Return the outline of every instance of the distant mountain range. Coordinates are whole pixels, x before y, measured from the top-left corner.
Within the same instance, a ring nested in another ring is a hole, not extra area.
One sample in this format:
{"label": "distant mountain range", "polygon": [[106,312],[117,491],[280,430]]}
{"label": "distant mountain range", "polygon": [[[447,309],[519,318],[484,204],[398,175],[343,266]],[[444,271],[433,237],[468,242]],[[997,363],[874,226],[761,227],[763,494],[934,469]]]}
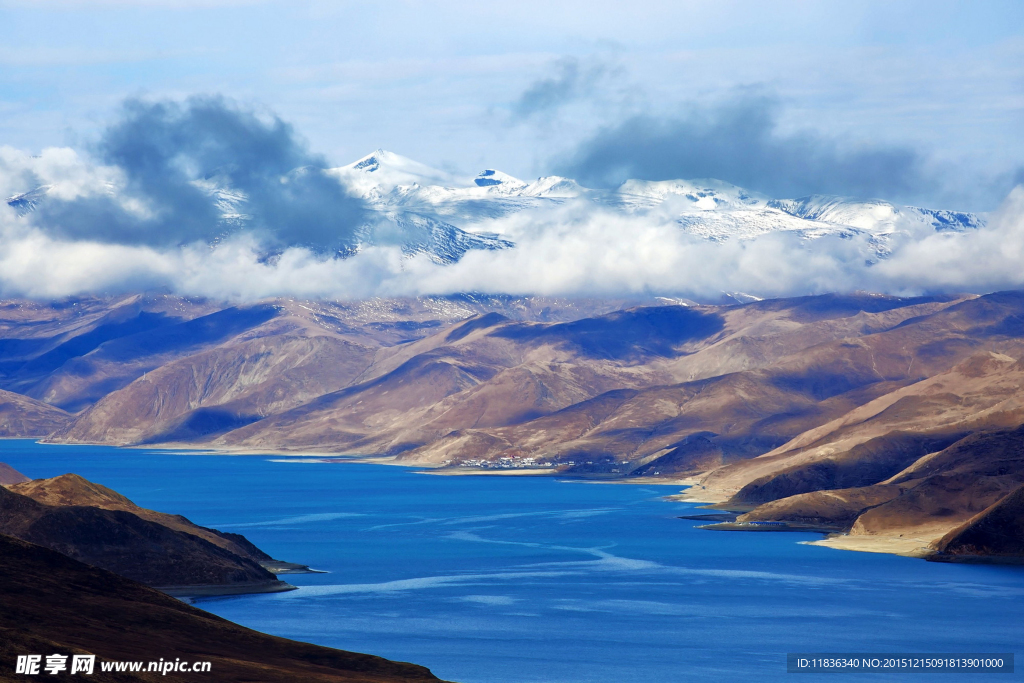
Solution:
{"label": "distant mountain range", "polygon": [[74,299],[58,303],[7,301],[0,309],[0,436],[40,436],[51,442],[201,447],[237,452],[275,452],[357,456],[454,472],[508,470],[593,478],[685,478],[694,485],[685,496],[746,513],[740,525],[768,522],[849,532],[843,544],[960,559],[978,552],[1017,558],[1019,547],[997,543],[999,520],[1017,517],[1024,470],[1024,292],[1004,292],[980,296],[900,298],[876,295],[827,295],[707,307],[662,299],[642,302],[470,296],[337,302],[275,299],[244,307],[164,295]]}
{"label": "distant mountain range", "polygon": [[[433,168],[388,151],[377,150],[353,163],[327,171],[353,195],[364,200],[374,217],[357,228],[357,243],[338,255],[345,257],[375,243],[399,244],[407,256],[423,254],[439,264],[455,263],[469,250],[515,248],[514,239],[500,232],[500,218],[527,211],[543,216],[569,203],[586,211],[650,216],[652,220],[674,224],[682,231],[710,241],[746,240],[770,233],[792,233],[807,241],[829,236],[866,238],[876,258],[886,258],[895,235],[909,230],[968,231],[983,225],[985,220],[976,214],[896,205],[888,202],[819,195],[790,199],[771,198],[715,179],[648,181],[631,179],[614,189],[587,189],[571,179],[548,175],[529,183],[494,169],[486,169],[475,177],[466,177]],[[214,199],[226,235],[250,221],[245,193],[219,184],[215,178],[195,182]],[[7,199],[7,204],[26,215],[46,201],[49,187],[44,185]]]}

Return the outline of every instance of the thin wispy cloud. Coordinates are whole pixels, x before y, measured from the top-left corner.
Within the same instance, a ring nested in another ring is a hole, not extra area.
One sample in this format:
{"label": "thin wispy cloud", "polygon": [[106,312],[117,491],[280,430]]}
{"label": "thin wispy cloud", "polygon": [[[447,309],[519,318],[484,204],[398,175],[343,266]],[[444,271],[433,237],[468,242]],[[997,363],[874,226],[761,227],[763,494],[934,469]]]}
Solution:
{"label": "thin wispy cloud", "polygon": [[511,107],[513,118],[519,120],[550,113],[568,104],[592,97],[604,86],[606,81],[620,74],[621,70],[603,61],[592,59],[584,61],[574,57],[564,57],[550,64],[545,75],[537,79],[524,90]]}

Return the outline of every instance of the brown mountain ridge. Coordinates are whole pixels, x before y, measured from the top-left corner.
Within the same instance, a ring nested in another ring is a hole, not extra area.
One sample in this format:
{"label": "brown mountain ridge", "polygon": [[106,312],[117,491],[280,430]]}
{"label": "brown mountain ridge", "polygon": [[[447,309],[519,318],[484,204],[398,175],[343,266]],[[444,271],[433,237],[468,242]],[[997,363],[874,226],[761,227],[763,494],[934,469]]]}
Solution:
{"label": "brown mountain ridge", "polygon": [[459,471],[520,469],[588,477],[669,477],[695,483],[683,497],[750,511],[760,519],[770,514],[832,520],[823,526],[848,530],[848,539],[883,539],[933,551],[941,536],[1011,491],[1015,469],[999,477],[954,467],[924,475],[928,460],[958,448],[983,465],[983,435],[1009,434],[1024,422],[1021,391],[1024,386],[1024,292],[1003,292],[980,296],[900,298],[867,294],[827,295],[714,306],[677,301],[605,302],[478,296],[349,302],[274,300],[244,307],[164,296],[82,299],[64,307],[12,302],[0,308],[0,387],[70,412],[46,439],[55,443],[161,444],[244,452],[323,453]]}

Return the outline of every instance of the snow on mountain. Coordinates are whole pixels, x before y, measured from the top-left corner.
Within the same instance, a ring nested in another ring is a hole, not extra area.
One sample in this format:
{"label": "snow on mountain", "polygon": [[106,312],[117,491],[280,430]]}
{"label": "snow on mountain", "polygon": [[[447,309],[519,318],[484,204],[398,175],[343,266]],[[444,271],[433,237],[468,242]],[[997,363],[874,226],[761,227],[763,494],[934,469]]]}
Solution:
{"label": "snow on mountain", "polygon": [[452,186],[465,184],[467,180],[444,171],[438,170],[416,161],[382,149],[378,149],[373,152],[348,165],[332,169],[330,172],[361,196],[384,194],[399,186]]}
{"label": "snow on mountain", "polygon": [[548,176],[539,178],[525,187],[521,192],[521,196],[526,196],[557,199],[564,199],[580,197],[592,191],[582,187],[574,180],[556,176]]}
{"label": "snow on mountain", "polygon": [[805,239],[815,239],[829,235],[850,238],[864,231],[860,230],[848,225],[801,219],[771,208],[754,208],[756,209],[712,210],[685,212],[675,220],[682,230],[710,241],[722,242],[732,239],[751,239],[770,233],[793,232]]}
{"label": "snow on mountain", "polygon": [[767,205],[796,217],[805,219],[845,225],[873,232],[887,232],[892,230],[900,213],[897,207],[889,203],[875,200],[871,201],[853,201],[833,196],[815,195],[796,199],[771,200]]}
{"label": "snow on mountain", "polygon": [[[353,163],[327,171],[353,195],[362,198],[371,210],[371,220],[356,229],[358,243],[345,251],[350,254],[368,245],[399,245],[407,256],[423,254],[439,264],[454,263],[471,249],[508,249],[515,243],[493,233],[495,220],[524,211],[545,212],[572,201],[583,211],[609,211],[675,225],[679,230],[709,241],[747,240],[774,233],[789,233],[807,241],[829,236],[845,238],[863,236],[876,258],[886,258],[895,236],[921,230],[963,231],[981,228],[985,220],[974,214],[897,205],[883,201],[816,195],[793,199],[774,199],[716,179],[650,181],[630,179],[614,190],[585,189],[572,179],[549,175],[529,183],[496,169],[486,169],[475,177],[461,176],[434,168],[380,148]],[[243,228],[249,219],[246,195],[215,178],[195,181],[211,198],[222,215],[223,235]],[[44,201],[50,186],[42,186],[7,199],[8,204],[24,215]]]}
{"label": "snow on mountain", "polygon": [[962,232],[982,227],[985,223],[983,219],[973,213],[944,210],[936,210],[909,206],[904,208],[909,214],[919,216],[921,220],[929,224],[937,231],[942,232],[947,231]]}
{"label": "snow on mountain", "polygon": [[722,209],[743,209],[764,206],[769,198],[752,193],[732,184],[713,179],[700,179],[698,180],[677,180],[659,181],[627,180],[615,192],[612,198],[613,202],[632,209],[652,208],[668,201],[682,202],[685,207],[702,211]]}
{"label": "snow on mountain", "polygon": [[192,184],[203,191],[214,200],[214,204],[220,212],[222,221],[228,226],[241,227],[252,217],[248,214],[244,213],[243,209],[248,199],[247,195],[243,192],[226,187],[223,182],[215,179],[194,180]]}
{"label": "snow on mountain", "polygon": [[516,245],[512,242],[492,233],[470,233],[433,217],[410,213],[399,213],[391,216],[391,220],[401,232],[400,242],[404,256],[423,254],[436,263],[446,265],[459,261],[467,251],[478,249],[491,250],[511,248]]}
{"label": "snow on mountain", "polygon": [[474,180],[475,185],[479,187],[492,188],[497,189],[499,192],[511,194],[518,192],[524,189],[528,184],[523,181],[502,172],[493,169],[489,169],[481,172]]}
{"label": "snow on mountain", "polygon": [[19,215],[24,215],[34,210],[52,188],[52,185],[42,185],[27,192],[15,195],[6,199],[6,203],[17,211]]}
{"label": "snow on mountain", "polygon": [[965,212],[939,211],[907,206],[901,207],[879,200],[858,201],[834,196],[813,195],[797,199],[771,200],[768,205],[800,218],[830,223],[847,225],[865,230],[874,234],[887,234],[899,229],[901,221],[908,220],[929,225],[939,231],[961,231],[978,228],[983,222],[976,216]]}
{"label": "snow on mountain", "polygon": [[330,171],[355,195],[360,197],[384,215],[395,215],[408,212],[433,216],[443,221],[458,224],[460,228],[470,233],[482,232],[475,225],[481,222],[560,202],[579,193],[582,189],[573,181],[562,178],[541,179],[531,184],[497,170],[487,169],[474,178],[456,176],[412,161],[391,152],[378,150],[356,162]]}

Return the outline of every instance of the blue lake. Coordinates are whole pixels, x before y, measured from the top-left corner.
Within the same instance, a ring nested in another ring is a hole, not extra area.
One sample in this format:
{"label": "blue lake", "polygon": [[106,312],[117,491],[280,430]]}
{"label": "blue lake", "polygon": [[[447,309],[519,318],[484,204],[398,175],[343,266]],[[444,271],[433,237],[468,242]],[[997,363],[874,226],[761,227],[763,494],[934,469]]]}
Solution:
{"label": "blue lake", "polygon": [[[123,493],[143,507],[183,514],[198,524],[243,534],[275,558],[306,564],[330,573],[284,577],[301,589],[289,593],[201,600],[196,605],[238,623],[276,635],[423,664],[441,678],[466,683],[653,683],[676,681],[788,681],[786,652],[1014,652],[1024,641],[1024,568],[938,564],[894,556],[847,552],[798,544],[818,534],[710,532],[693,528],[696,522],[677,519],[695,506],[662,500],[676,487],[592,484],[531,477],[432,476],[397,467],[310,462],[264,456],[222,456],[84,446],[44,446],[25,441],[0,441],[0,460],[34,478],[74,472]],[[853,674],[798,674],[797,680],[905,680],[907,675]],[[1017,675],[954,674],[952,679],[990,681],[1024,678]]]}

